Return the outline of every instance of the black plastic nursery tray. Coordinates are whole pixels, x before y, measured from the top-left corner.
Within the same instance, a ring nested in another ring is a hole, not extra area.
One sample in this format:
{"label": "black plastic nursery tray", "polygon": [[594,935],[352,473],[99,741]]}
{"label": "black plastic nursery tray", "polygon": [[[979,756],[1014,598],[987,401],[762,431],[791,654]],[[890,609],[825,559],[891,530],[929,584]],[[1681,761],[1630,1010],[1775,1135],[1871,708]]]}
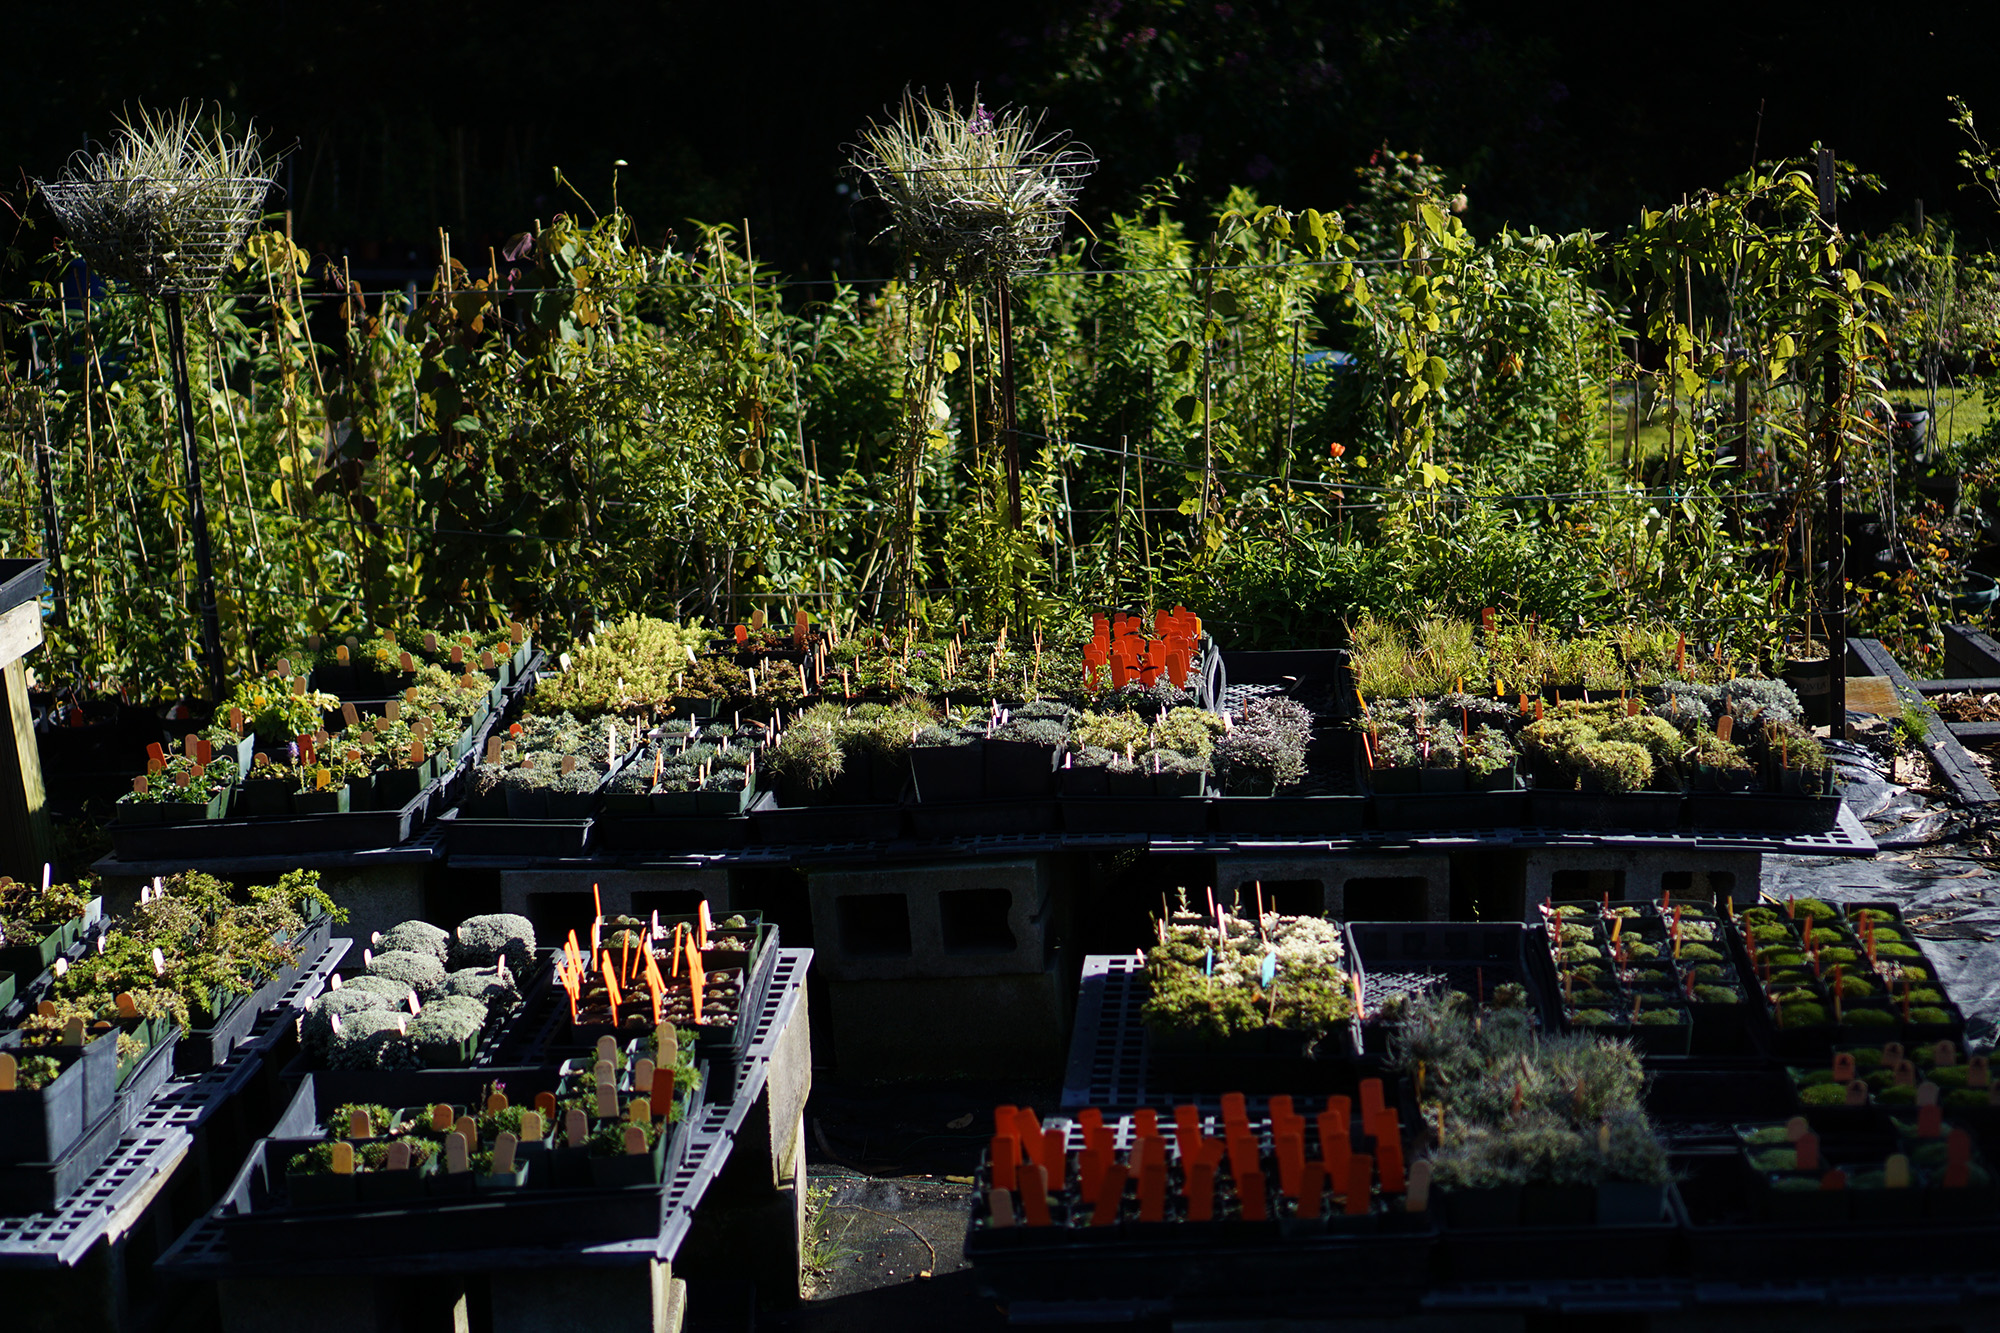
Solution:
{"label": "black plastic nursery tray", "polygon": [[689,816],[683,817],[606,815],[596,820],[592,842],[595,851],[608,854],[678,851],[727,850],[748,847],[753,836],[749,816]]}
{"label": "black plastic nursery tray", "polygon": [[367,850],[396,846],[409,840],[420,828],[455,804],[471,766],[511,701],[523,690],[540,658],[538,652],[512,686],[501,692],[502,703],[490,711],[471,744],[465,746],[454,764],[398,809],[281,817],[235,817],[174,825],[112,823],[108,829],[120,861],[181,860],[196,864],[217,859]]}
{"label": "black plastic nursery tray", "polygon": [[999,798],[961,801],[921,801],[906,807],[911,835],[922,838],[946,838],[1043,834],[1055,832],[1060,822],[1059,809],[1054,799],[1010,799]]}
{"label": "black plastic nursery tray", "polygon": [[1061,799],[1063,828],[1070,833],[1094,835],[1139,834],[1198,837],[1208,832],[1210,798],[1206,797],[1065,797]]}
{"label": "black plastic nursery tray", "polygon": [[[250,1153],[218,1207],[217,1216],[232,1258],[256,1262],[280,1261],[303,1254],[326,1253],[371,1259],[413,1253],[605,1243],[656,1236],[661,1229],[665,1184],[572,1190],[534,1187],[413,1200],[404,1203],[293,1207],[284,1199],[282,1153],[290,1148],[284,1141],[315,1137],[321,1099],[308,1078],[274,1128]],[[672,1180],[701,1109],[698,1096],[689,1103],[690,1116],[675,1124],[664,1157],[663,1182]]]}
{"label": "black plastic nursery tray", "polygon": [[297,980],[303,968],[309,967],[327,946],[331,935],[332,919],[321,914],[306,925],[299,938],[300,961],[285,968],[253,994],[236,997],[211,1023],[185,1031],[174,1049],[174,1069],[177,1074],[197,1073],[227,1059],[235,1045],[249,1036],[260,1014],[278,1002]]}
{"label": "black plastic nursery tray", "polygon": [[1367,797],[1348,795],[1320,796],[1218,796],[1208,801],[1213,830],[1224,835],[1247,835],[1264,834],[1301,836],[1347,834],[1361,831],[1367,823],[1369,801]]}
{"label": "black plastic nursery tray", "polygon": [[1834,828],[1838,820],[1842,799],[1839,795],[1806,795],[1771,793],[1690,793],[1686,799],[1686,825],[1694,830],[1800,832],[1820,832]]}
{"label": "black plastic nursery tray", "polygon": [[760,795],[747,816],[757,843],[819,845],[842,843],[893,841],[903,835],[905,807],[897,804],[830,805],[786,807],[777,805],[774,792]]}
{"label": "black plastic nursery tray", "polygon": [[595,820],[548,820],[468,817],[462,810],[446,811],[440,823],[448,856],[461,857],[571,858],[586,855],[592,843]]}
{"label": "black plastic nursery tray", "polygon": [[80,1187],[116,1147],[126,1129],[119,1110],[115,1106],[106,1110],[55,1162],[0,1164],[0,1215],[15,1215],[49,1211]]}
{"label": "black plastic nursery tray", "polygon": [[400,809],[282,817],[230,818],[169,825],[112,823],[108,830],[120,861],[177,860],[198,863],[222,857],[248,857],[364,850],[394,846],[406,841],[435,814],[449,804],[447,789],[463,778],[464,762],[434,781]]}
{"label": "black plastic nursery tray", "polygon": [[[1529,1005],[1546,1032],[1563,1029],[1555,972],[1539,928],[1504,922],[1350,922],[1345,929],[1364,982],[1364,1008],[1373,1014],[1389,996],[1399,993],[1421,994],[1441,988],[1489,999],[1500,984],[1519,984],[1526,988]],[[1365,1049],[1375,1052],[1386,1048],[1386,1034],[1377,1023],[1365,1025]]]}
{"label": "black plastic nursery tray", "polygon": [[40,596],[45,580],[47,561],[39,559],[0,558],[0,615]]}

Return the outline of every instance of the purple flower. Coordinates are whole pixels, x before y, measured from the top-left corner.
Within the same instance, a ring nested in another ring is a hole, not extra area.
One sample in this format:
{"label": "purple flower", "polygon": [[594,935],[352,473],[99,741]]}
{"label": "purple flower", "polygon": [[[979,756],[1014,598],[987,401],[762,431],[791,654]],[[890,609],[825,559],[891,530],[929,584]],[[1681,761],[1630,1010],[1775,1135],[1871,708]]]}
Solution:
{"label": "purple flower", "polygon": [[991,133],[994,122],[994,118],[991,112],[982,105],[977,105],[974,109],[969,121],[969,131],[975,135],[985,135]]}
{"label": "purple flower", "polygon": [[1225,22],[1233,16],[1233,6],[1227,3],[1219,3],[1214,5],[1214,13]]}

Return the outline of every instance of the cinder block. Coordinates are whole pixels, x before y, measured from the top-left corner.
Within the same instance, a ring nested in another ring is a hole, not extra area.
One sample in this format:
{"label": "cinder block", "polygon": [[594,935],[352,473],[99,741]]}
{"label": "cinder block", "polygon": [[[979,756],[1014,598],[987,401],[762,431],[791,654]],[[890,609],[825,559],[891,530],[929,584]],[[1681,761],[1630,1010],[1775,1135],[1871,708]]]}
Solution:
{"label": "cinder block", "polygon": [[500,1269],[490,1275],[493,1333],[678,1333],[685,1315],[685,1283],[673,1275],[670,1264],[652,1260],[626,1267]]}
{"label": "cinder block", "polygon": [[814,928],[815,970],[833,981],[864,981],[1041,973],[1060,935],[1055,927],[1062,904],[1051,856],[1010,859],[813,871],[808,878]]}
{"label": "cinder block", "polygon": [[803,1114],[812,1087],[812,1055],[807,990],[801,985],[798,1002],[773,1044],[763,1089],[734,1136],[732,1151],[710,1195],[732,1202],[766,1200],[772,1190],[785,1187],[793,1172],[793,1165],[803,1150]]}
{"label": "cinder block", "polygon": [[1592,848],[1532,848],[1527,850],[1520,919],[1537,920],[1540,904],[1551,900],[1600,899],[1607,894],[1614,900],[1653,900],[1666,891],[1678,898],[1711,902],[1732,898],[1739,903],[1753,902],[1760,891],[1762,855],[1756,852],[1685,849],[1596,847]]}
{"label": "cinder block", "polygon": [[691,914],[700,900],[707,899],[712,913],[725,916],[730,909],[729,876],[723,867],[698,869],[598,870],[587,871],[513,870],[500,872],[502,911],[525,915],[535,926],[538,941],[558,943],[572,928],[586,934],[594,910],[592,889],[595,884],[606,914],[644,917],[656,909],[663,914]]}
{"label": "cinder block", "polygon": [[1323,913],[1337,920],[1445,920],[1450,916],[1450,861],[1447,855],[1417,853],[1360,855],[1328,851],[1275,857],[1225,855],[1217,857],[1216,882],[1219,894],[1232,896],[1241,907],[1253,904],[1253,884],[1261,886],[1268,910]]}
{"label": "cinder block", "polygon": [[909,1078],[1054,1079],[1062,1074],[1071,1012],[1056,960],[1034,974],[922,978],[893,981],[830,981],[827,987],[837,1065],[845,1076],[873,1081]]}

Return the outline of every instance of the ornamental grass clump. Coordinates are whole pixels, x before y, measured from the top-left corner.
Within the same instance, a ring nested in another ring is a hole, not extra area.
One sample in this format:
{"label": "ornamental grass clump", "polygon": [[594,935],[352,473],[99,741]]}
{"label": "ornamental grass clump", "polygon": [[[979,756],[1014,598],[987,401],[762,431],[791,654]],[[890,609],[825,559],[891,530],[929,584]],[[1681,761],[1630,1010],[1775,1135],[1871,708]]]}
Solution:
{"label": "ornamental grass clump", "polygon": [[232,141],[218,119],[210,127],[186,104],[176,110],[155,112],[141,108],[135,118],[121,122],[120,132],[109,147],[76,153],[62,179],[38,183],[48,205],[97,273],[126,282],[143,295],[211,290],[257,218],[270,185],[254,128]]}
{"label": "ornamental grass clump", "polygon": [[1020,108],[1005,108],[996,113],[979,104],[961,112],[948,92],[942,107],[907,94],[890,121],[868,125],[850,162],[889,211],[892,231],[926,277],[965,284],[1028,272],[1043,264],[1095,161],[1067,143],[1067,134],[1044,134],[1040,117]]}
{"label": "ornamental grass clump", "polygon": [[1218,1040],[1270,1028],[1324,1036],[1355,1013],[1352,981],[1343,966],[1344,949],[1338,924],[1319,918],[1266,914],[1257,922],[1222,908],[1219,919],[1189,911],[1184,893],[1172,921],[1160,925],[1161,941],[1147,952],[1147,967],[1151,992],[1141,1011],[1146,1024],[1155,1030]]}

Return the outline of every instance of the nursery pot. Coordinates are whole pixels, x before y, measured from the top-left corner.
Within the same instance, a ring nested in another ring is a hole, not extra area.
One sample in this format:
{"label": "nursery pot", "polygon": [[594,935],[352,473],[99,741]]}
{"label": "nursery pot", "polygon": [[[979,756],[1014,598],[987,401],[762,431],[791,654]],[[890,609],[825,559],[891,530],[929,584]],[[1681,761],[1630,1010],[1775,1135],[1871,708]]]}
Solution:
{"label": "nursery pot", "polygon": [[924,802],[978,800],[984,795],[984,742],[973,741],[964,745],[912,747],[908,753],[918,800]]}
{"label": "nursery pot", "polygon": [[1798,695],[1808,724],[1819,726],[1828,725],[1830,721],[1832,658],[1798,659],[1787,657],[1781,677]]}
{"label": "nursery pot", "polygon": [[348,813],[350,806],[350,789],[345,783],[337,787],[320,790],[295,792],[292,797],[292,808],[294,813],[300,815],[318,815]]}
{"label": "nursery pot", "polygon": [[542,819],[548,817],[548,794],[545,790],[508,786],[504,790],[506,817],[512,819]]}
{"label": "nursery pot", "polygon": [[[61,1049],[40,1049],[32,1054],[49,1054],[66,1063],[60,1075],[40,1090],[0,1093],[0,1165],[18,1162],[53,1162],[62,1156],[92,1122],[86,1118],[86,1082],[88,1075],[79,1053],[70,1047],[67,1054]],[[16,1047],[12,1052],[18,1059],[28,1053]]]}
{"label": "nursery pot", "polygon": [[1499,1188],[1440,1191],[1437,1197],[1442,1203],[1446,1223],[1451,1227],[1469,1229],[1499,1229],[1517,1227],[1522,1221],[1525,1188],[1521,1186],[1508,1186]]}
{"label": "nursery pot", "polygon": [[1467,777],[1463,767],[1441,768],[1426,767],[1417,770],[1419,781],[1419,790],[1428,793],[1454,793],[1466,791]]}
{"label": "nursery pot", "polygon": [[1591,1186],[1531,1183],[1523,1187],[1521,1198],[1521,1223],[1531,1226],[1581,1226],[1591,1224],[1595,1218],[1597,1206],[1597,1189]]}
{"label": "nursery pot", "polygon": [[1606,1180],[1595,1188],[1595,1222],[1601,1226],[1627,1226],[1650,1225],[1658,1223],[1665,1207],[1665,1186]]}
{"label": "nursery pot", "polygon": [[1388,794],[1413,794],[1423,790],[1422,770],[1411,767],[1376,767],[1368,771],[1368,784],[1373,792]]}
{"label": "nursery pot", "polygon": [[1056,745],[991,737],[983,745],[985,795],[992,797],[1034,798],[1053,794]]}
{"label": "nursery pot", "polygon": [[1154,775],[1154,786],[1155,794],[1162,797],[1199,797],[1205,793],[1205,775],[1199,772],[1168,773],[1163,771]]}
{"label": "nursery pot", "polygon": [[1058,784],[1062,795],[1069,796],[1091,796],[1100,797],[1109,795],[1108,770],[1102,767],[1073,767],[1057,769]]}
{"label": "nursery pot", "polygon": [[288,1170],[285,1177],[287,1196],[292,1207],[315,1207],[351,1205],[357,1201],[360,1176],[355,1174],[313,1173],[295,1174]]}
{"label": "nursery pot", "polygon": [[1154,792],[1151,774],[1136,769],[1128,770],[1106,769],[1105,774],[1106,795],[1113,797],[1133,798],[1152,796]]}

